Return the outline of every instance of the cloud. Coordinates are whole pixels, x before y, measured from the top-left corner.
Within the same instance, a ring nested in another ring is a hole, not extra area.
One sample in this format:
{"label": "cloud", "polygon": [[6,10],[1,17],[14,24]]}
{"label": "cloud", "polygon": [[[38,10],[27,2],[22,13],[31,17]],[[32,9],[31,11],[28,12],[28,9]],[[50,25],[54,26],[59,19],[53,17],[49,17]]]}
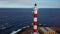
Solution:
{"label": "cloud", "polygon": [[[32,8],[34,5],[34,0],[0,0],[0,8]],[[50,0],[52,1],[46,1],[48,0],[44,1],[46,0],[42,0],[37,3],[38,5],[38,7],[43,8],[60,8],[60,1],[54,0],[56,1],[52,0],[54,1]]]}

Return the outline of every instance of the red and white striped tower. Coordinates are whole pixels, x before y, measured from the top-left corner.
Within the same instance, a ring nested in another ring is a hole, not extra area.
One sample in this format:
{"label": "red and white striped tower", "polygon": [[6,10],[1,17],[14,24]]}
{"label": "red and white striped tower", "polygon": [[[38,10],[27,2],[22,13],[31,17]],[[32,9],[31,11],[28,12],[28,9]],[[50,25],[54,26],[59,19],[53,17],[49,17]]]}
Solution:
{"label": "red and white striped tower", "polygon": [[37,14],[38,16],[37,12],[38,8],[37,9],[37,4],[35,2],[34,13],[34,19],[33,26],[34,30],[33,28],[34,33],[32,34],[37,34]]}

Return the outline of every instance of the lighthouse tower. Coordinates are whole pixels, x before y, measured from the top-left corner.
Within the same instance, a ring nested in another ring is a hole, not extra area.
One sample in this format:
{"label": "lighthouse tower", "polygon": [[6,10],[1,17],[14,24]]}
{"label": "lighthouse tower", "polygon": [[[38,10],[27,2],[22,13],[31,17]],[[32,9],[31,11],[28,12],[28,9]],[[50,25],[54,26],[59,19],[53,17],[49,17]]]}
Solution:
{"label": "lighthouse tower", "polygon": [[33,31],[34,33],[32,34],[37,34],[37,22],[38,24],[37,19],[37,14],[38,16],[37,12],[38,8],[37,9],[37,4],[35,2],[34,9],[34,18],[33,27]]}

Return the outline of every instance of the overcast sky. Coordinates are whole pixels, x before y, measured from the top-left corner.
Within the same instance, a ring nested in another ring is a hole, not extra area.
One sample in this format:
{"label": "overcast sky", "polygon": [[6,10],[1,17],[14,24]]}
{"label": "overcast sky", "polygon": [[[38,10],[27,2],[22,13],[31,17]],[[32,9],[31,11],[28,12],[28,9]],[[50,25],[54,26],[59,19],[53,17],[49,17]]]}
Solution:
{"label": "overcast sky", "polygon": [[34,3],[37,2],[39,8],[60,8],[60,0],[0,0],[0,8],[33,8],[34,7]]}

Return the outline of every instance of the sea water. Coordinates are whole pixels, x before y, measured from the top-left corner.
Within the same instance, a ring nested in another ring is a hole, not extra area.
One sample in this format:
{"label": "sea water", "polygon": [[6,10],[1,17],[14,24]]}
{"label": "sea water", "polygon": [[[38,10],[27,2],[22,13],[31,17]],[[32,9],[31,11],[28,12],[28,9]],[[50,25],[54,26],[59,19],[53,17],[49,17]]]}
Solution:
{"label": "sea water", "polygon": [[[33,22],[33,8],[0,8],[0,34],[10,34],[12,32],[17,30],[26,26],[31,26]],[[38,23],[41,24],[46,24],[48,26],[53,26],[60,27],[60,8],[41,8],[39,9],[38,10]]]}

